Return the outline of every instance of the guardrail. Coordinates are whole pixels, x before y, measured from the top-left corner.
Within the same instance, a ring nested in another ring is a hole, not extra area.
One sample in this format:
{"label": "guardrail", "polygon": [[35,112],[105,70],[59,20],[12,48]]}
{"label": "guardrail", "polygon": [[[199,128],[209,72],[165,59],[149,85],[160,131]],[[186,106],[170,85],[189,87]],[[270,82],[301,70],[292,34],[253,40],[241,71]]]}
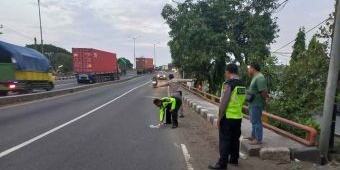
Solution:
{"label": "guardrail", "polygon": [[[281,117],[271,114],[267,112],[263,111],[262,116],[263,126],[279,134],[287,137],[298,142],[307,146],[315,146],[316,137],[317,135],[317,131],[312,127],[311,127],[297,123]],[[272,119],[279,122],[293,127],[301,130],[305,131],[307,135],[306,135],[304,139],[291,133],[283,130],[267,123],[268,118]],[[220,97],[204,92],[196,88],[189,87],[183,84],[182,83],[182,87],[203,98],[215,104],[219,104],[220,100]],[[249,111],[247,106],[243,106],[245,111]],[[248,119],[250,119],[250,117],[249,116],[245,114],[244,117]]]}

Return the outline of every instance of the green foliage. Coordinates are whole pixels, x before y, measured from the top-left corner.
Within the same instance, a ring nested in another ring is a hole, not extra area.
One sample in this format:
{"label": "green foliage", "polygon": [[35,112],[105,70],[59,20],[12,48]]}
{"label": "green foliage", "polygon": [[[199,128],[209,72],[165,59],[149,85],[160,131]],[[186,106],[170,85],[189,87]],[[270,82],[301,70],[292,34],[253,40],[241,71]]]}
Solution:
{"label": "green foliage", "polygon": [[[285,68],[284,71],[281,89],[284,95],[271,101],[267,109],[268,111],[285,118],[293,121],[299,123],[314,127],[315,129],[319,130],[319,126],[314,119],[314,115],[320,112],[322,109],[326,84],[329,61],[326,51],[325,45],[317,41],[315,37],[313,37],[309,44],[308,49],[304,52],[297,56],[297,60]],[[304,137],[304,133],[283,124],[279,124],[278,122],[272,121],[271,123],[278,127],[298,135]]]}
{"label": "green foliage", "polygon": [[276,19],[272,17],[272,11],[277,8],[277,0],[240,0],[236,1],[214,0],[207,0],[199,1],[187,0],[182,3],[178,3],[174,6],[168,4],[163,8],[162,15],[171,30],[169,33],[171,39],[168,43],[172,57],[173,64],[187,75],[192,75],[200,81],[208,80],[209,86],[209,91],[215,94],[224,80],[224,71],[226,63],[237,62],[244,66],[248,63],[250,56],[261,56],[264,60],[269,54],[268,46],[274,39],[278,30],[277,28]]}
{"label": "green foliage", "polygon": [[[329,13],[328,19],[325,24],[319,27],[319,30],[316,35],[319,38],[325,40],[324,43],[327,47],[328,54],[329,52],[330,54],[330,49],[333,35],[334,25],[335,15],[335,11],[330,14]],[[335,5],[335,10],[336,8],[336,3]],[[338,1],[335,2],[338,3]]]}
{"label": "green foliage", "polygon": [[[45,55],[50,61],[51,68],[54,73],[55,74],[60,75],[67,74],[71,74],[73,71],[73,63],[72,54],[68,51],[65,49],[49,44],[45,44],[43,47],[44,49],[44,53]],[[25,46],[29,48],[36,49],[37,51],[41,51],[40,45],[30,44]]]}
{"label": "green foliage", "polygon": [[295,42],[293,46],[293,51],[291,57],[291,62],[293,62],[297,61],[297,57],[304,52],[305,52],[306,48],[305,39],[305,30],[304,28],[300,28],[298,33],[297,35],[297,39],[296,37]]}
{"label": "green foliage", "polygon": [[320,109],[324,100],[324,90],[326,86],[329,61],[329,59],[325,51],[325,46],[317,41],[315,37],[310,41],[307,51],[298,56],[298,60],[291,64],[285,71],[283,79],[283,86],[282,90],[285,96],[290,99],[294,100],[300,103],[303,107],[311,109],[312,107],[316,111]]}
{"label": "green foliage", "polygon": [[[249,61],[259,63],[261,67],[261,72],[263,73],[267,80],[268,90],[271,91],[279,91],[281,87],[281,82],[283,75],[284,66],[282,65],[278,65],[278,60],[276,56],[269,56],[262,58],[264,57],[255,56],[251,56]],[[246,81],[249,86],[251,79],[247,73],[245,75],[243,72],[242,77],[242,79]],[[247,69],[242,69],[245,70]]]}
{"label": "green foliage", "polygon": [[121,69],[132,69],[133,68],[133,64],[129,61],[131,60],[129,60],[124,57],[120,57],[119,59],[118,57],[118,63]]}

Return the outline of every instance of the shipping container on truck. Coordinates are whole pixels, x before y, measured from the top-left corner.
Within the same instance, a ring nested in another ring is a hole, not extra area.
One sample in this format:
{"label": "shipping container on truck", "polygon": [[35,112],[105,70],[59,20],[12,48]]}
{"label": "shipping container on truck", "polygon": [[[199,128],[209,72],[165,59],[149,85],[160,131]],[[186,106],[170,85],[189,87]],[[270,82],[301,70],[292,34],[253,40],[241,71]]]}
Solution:
{"label": "shipping container on truck", "polygon": [[8,92],[16,92],[25,93],[30,92],[35,89],[43,89],[48,91],[54,89],[55,79],[53,75],[49,72],[50,66],[48,59],[44,55],[33,49],[19,46],[4,42],[0,40],[0,95],[4,96],[8,94]]}
{"label": "shipping container on truck", "polygon": [[73,66],[76,78],[78,83],[92,83],[108,81],[112,80],[119,79],[120,70],[117,62],[117,58],[115,53],[108,52],[91,48],[72,48],[73,60]]}
{"label": "shipping container on truck", "polygon": [[136,58],[136,66],[137,74],[139,74],[152,73],[154,69],[153,60],[153,58],[147,58],[139,57],[141,58]]}

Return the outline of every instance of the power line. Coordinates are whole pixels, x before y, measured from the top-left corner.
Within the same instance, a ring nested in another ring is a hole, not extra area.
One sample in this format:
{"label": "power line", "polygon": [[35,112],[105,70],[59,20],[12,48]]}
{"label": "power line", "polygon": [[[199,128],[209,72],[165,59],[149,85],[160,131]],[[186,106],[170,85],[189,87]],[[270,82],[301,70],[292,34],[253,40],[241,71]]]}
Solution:
{"label": "power line", "polygon": [[280,3],[276,9],[271,12],[273,13],[278,13],[279,12],[285,7],[289,0],[284,0],[284,1]]}
{"label": "power line", "polygon": [[293,52],[273,52],[271,53],[278,54],[291,54]]}
{"label": "power line", "polygon": [[32,37],[31,37],[22,33],[11,28],[6,25],[5,27],[4,25],[4,28],[10,30],[12,32],[16,33],[17,35],[21,35],[20,36],[25,38],[31,40],[34,38]]}
{"label": "power line", "polygon": [[[332,18],[328,18],[324,20],[313,27],[304,33],[307,34],[311,31],[318,27],[322,24],[331,19]],[[296,41],[296,37],[295,39],[291,41],[279,48],[273,52],[272,53],[278,52],[280,50],[286,47],[292,43]]]}

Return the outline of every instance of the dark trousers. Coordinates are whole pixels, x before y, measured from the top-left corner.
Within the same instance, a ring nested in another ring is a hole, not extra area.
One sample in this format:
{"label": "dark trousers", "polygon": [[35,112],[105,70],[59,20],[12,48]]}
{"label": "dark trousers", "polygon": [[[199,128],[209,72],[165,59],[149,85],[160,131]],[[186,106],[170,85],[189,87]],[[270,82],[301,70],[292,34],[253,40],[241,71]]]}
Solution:
{"label": "dark trousers", "polygon": [[166,124],[171,124],[172,122],[172,120],[170,110],[171,110],[170,107],[167,107],[165,113],[166,120]]}
{"label": "dark trousers", "polygon": [[174,111],[170,113],[170,106],[166,108],[166,122],[167,124],[171,124],[172,122],[173,126],[176,126],[177,128],[178,124],[178,111],[180,108],[182,104],[182,100],[179,98],[175,97],[176,101],[176,106],[174,110],[172,110]]}
{"label": "dark trousers", "polygon": [[223,117],[220,123],[219,134],[219,142],[220,158],[219,162],[224,165],[228,164],[228,161],[237,161],[239,158],[239,153],[240,141],[239,139],[241,135],[241,127],[242,119],[227,119]]}

